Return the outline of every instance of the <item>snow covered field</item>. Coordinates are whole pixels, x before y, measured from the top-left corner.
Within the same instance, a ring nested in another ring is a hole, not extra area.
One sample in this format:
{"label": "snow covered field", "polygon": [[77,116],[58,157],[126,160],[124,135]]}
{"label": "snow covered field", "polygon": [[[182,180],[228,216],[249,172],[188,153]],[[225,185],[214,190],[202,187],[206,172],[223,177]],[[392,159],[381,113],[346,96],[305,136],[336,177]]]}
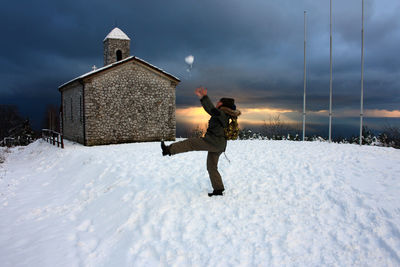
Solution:
{"label": "snow covered field", "polygon": [[206,152],[195,152],[162,158],[159,143],[144,143],[91,147],[85,147],[67,141],[64,151],[40,140],[26,147],[17,147],[7,151],[1,147],[0,154],[5,155],[5,162],[0,164],[0,266],[317,266],[400,266],[400,149],[312,142],[268,141],[233,141],[228,144],[227,154],[230,164],[222,154],[219,165],[226,189],[225,196],[209,198],[207,194],[210,184],[205,166]]}

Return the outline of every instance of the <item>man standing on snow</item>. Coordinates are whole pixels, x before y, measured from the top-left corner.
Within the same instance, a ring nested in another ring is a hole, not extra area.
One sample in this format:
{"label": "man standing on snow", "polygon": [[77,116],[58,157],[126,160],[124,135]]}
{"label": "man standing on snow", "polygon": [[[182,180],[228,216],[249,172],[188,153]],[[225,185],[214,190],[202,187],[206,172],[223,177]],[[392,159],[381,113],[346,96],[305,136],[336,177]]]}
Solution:
{"label": "man standing on snow", "polygon": [[227,141],[225,137],[224,128],[228,127],[230,117],[231,118],[237,118],[241,113],[236,107],[232,98],[221,98],[215,108],[207,94],[207,89],[202,87],[195,89],[195,93],[200,99],[200,101],[205,111],[211,116],[205,136],[201,138],[189,138],[183,141],[176,142],[168,146],[166,146],[162,140],[161,145],[163,156],[170,155],[168,156],[191,151],[208,151],[207,162],[207,168],[213,189],[213,192],[208,194],[211,197],[215,195],[223,195],[224,187],[220,174],[218,171],[218,161],[220,156],[226,149]]}

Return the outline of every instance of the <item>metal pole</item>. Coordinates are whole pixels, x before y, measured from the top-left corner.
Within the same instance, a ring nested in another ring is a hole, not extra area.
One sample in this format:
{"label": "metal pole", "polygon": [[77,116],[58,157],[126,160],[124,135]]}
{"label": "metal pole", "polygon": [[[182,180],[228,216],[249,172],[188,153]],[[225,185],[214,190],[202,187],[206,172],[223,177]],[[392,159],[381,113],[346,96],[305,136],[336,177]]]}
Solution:
{"label": "metal pole", "polygon": [[304,11],[304,87],[303,106],[303,131],[302,140],[305,141],[305,128],[306,110],[306,11]]}
{"label": "metal pole", "polygon": [[331,142],[331,138],[332,120],[332,0],[330,0],[330,89],[329,116],[329,142]]}
{"label": "metal pole", "polygon": [[364,69],[364,0],[362,0],[362,29],[361,33],[362,37],[361,54],[361,94],[360,117],[360,135],[359,144],[362,145],[362,137],[363,117],[363,97]]}

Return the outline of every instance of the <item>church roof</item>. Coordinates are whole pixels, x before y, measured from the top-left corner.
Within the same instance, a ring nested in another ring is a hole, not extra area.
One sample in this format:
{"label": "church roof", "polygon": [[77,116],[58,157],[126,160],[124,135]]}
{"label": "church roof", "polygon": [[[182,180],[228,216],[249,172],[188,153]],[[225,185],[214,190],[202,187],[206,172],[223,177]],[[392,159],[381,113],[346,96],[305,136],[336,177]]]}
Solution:
{"label": "church roof", "polygon": [[115,27],[105,38],[103,41],[105,41],[107,39],[115,39],[130,40],[130,38],[121,30],[117,27]]}
{"label": "church roof", "polygon": [[165,71],[145,61],[144,60],[134,56],[130,56],[130,57],[124,59],[97,69],[86,73],[71,80],[63,84],[58,88],[59,90],[63,87],[73,82],[77,81],[95,74],[108,69],[113,68],[113,67],[124,63],[133,60],[135,60],[157,71],[162,73],[172,79],[178,81],[176,82],[180,82],[180,79]]}

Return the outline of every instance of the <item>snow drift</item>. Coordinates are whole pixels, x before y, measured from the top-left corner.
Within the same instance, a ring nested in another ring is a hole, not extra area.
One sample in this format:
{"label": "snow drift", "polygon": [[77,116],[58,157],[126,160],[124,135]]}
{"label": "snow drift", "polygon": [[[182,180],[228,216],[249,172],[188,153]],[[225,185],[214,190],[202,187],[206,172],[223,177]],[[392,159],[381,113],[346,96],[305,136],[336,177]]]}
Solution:
{"label": "snow drift", "polygon": [[206,152],[194,152],[162,158],[159,143],[143,143],[90,147],[67,142],[64,151],[42,141],[37,141],[29,146],[0,151],[7,158],[0,166],[0,260],[2,266],[245,266],[400,266],[400,149],[334,144],[315,142],[266,141],[229,141],[227,153],[230,164],[222,154],[219,165],[226,189],[225,196],[209,198],[206,193],[210,188],[206,167]]}

